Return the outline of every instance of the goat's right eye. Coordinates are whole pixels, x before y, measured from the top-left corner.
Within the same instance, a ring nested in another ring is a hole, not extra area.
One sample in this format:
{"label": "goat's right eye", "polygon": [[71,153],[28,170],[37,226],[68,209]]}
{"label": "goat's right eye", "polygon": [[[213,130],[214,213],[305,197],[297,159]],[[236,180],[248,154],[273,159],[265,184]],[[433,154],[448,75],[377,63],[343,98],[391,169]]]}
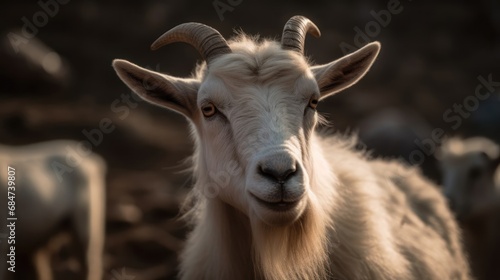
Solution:
{"label": "goat's right eye", "polygon": [[314,96],[309,100],[309,102],[308,106],[313,109],[315,110],[317,108],[318,102],[318,98]]}
{"label": "goat's right eye", "polygon": [[209,117],[214,116],[217,111],[217,110],[214,104],[210,103],[204,104],[201,108],[203,115],[208,118]]}

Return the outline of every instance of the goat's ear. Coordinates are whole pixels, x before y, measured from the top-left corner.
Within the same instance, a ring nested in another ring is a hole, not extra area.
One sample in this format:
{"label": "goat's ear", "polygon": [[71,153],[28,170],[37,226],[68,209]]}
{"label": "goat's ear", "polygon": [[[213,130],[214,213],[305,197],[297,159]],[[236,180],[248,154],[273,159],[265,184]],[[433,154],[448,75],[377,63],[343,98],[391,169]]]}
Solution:
{"label": "goat's ear", "polygon": [[113,66],[119,77],[125,84],[143,99],[154,104],[171,109],[191,118],[196,110],[196,103],[197,93],[200,83],[197,79],[183,79],[161,74],[138,66],[125,60],[117,59],[113,61]]}
{"label": "goat's ear", "polygon": [[374,42],[367,45],[355,52],[330,63],[324,65],[314,66],[311,69],[317,82],[320,91],[321,99],[343,90],[351,86],[361,79],[371,67],[380,50],[381,46],[379,42]]}

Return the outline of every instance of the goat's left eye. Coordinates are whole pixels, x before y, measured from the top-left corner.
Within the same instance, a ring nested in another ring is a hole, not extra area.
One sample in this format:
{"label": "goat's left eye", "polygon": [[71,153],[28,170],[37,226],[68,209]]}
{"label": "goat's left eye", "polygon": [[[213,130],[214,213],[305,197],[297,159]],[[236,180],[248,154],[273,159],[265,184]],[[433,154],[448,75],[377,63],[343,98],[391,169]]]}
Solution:
{"label": "goat's left eye", "polygon": [[210,103],[206,103],[208,104],[202,106],[201,109],[204,116],[208,118],[209,117],[214,116],[217,111],[217,110],[214,104]]}
{"label": "goat's left eye", "polygon": [[311,97],[310,101],[309,99],[309,104],[308,106],[313,109],[317,109],[316,108],[318,104],[318,100],[319,101],[317,97]]}

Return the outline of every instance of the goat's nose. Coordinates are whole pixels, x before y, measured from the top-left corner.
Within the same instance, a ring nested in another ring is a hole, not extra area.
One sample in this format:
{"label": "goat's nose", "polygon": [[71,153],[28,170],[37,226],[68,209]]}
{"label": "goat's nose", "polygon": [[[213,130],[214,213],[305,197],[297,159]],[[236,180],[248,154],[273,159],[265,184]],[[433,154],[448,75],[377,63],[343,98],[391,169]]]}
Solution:
{"label": "goat's nose", "polygon": [[297,173],[297,163],[292,157],[288,156],[277,156],[275,158],[261,162],[258,167],[258,172],[263,176],[269,179],[277,182],[283,184],[290,178]]}
{"label": "goat's nose", "polygon": [[269,168],[260,166],[260,172],[263,176],[276,181],[279,183],[284,183],[289,177],[295,173],[296,173],[296,168],[291,168],[284,170]]}

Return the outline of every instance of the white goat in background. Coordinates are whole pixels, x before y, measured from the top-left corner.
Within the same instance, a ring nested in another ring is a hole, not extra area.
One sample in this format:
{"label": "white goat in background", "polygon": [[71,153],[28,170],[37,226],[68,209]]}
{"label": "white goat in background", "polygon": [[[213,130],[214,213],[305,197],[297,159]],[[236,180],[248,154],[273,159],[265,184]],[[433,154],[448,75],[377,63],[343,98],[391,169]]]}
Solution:
{"label": "white goat in background", "polygon": [[463,230],[465,244],[468,251],[475,276],[479,279],[500,279],[500,269],[497,264],[500,253],[500,152],[500,146],[489,139],[482,137],[473,137],[468,139],[454,138],[448,139],[440,148],[438,154],[443,180],[443,191]]}
{"label": "white goat in background", "polygon": [[483,137],[474,137],[466,139],[451,138],[444,142],[439,151],[438,157],[443,176],[443,186],[445,195],[449,201],[450,205],[460,220],[469,218],[469,216],[482,211],[481,209],[496,202],[500,203],[500,147],[492,141]]}
{"label": "white goat in background", "polygon": [[[5,247],[15,246],[17,259],[15,273],[10,272],[5,269],[7,277],[15,277],[27,271],[21,271],[29,264],[19,263],[19,257],[24,255],[33,258],[37,253],[60,228],[64,222],[69,221],[82,251],[81,262],[87,269],[87,280],[102,280],[102,258],[104,242],[105,214],[105,176],[106,168],[104,160],[99,156],[87,150],[78,142],[63,140],[59,140],[24,146],[8,146],[0,145],[0,178],[2,199],[7,199],[7,170],[8,166],[15,169],[15,190],[9,189],[15,196],[16,237],[15,244],[9,244]],[[50,268],[37,266],[37,271],[39,279],[52,279]],[[7,211],[7,205],[2,202],[2,211]]]}
{"label": "white goat in background", "polygon": [[324,65],[310,66],[303,54],[305,36],[308,32],[318,37],[321,33],[312,22],[300,15],[290,19],[285,26],[281,43],[241,35],[228,42],[213,28],[197,23],[182,24],[165,33],[152,46],[153,50],[173,42],[186,42],[197,48],[206,62],[200,65],[192,78],[179,78],[148,70],[123,60],[114,60],[113,65],[122,81],[145,100],[181,113],[190,121],[196,144],[193,160],[195,183],[188,217],[194,226],[181,257],[181,279],[461,279],[469,279],[469,269],[462,250],[457,226],[443,196],[433,184],[423,179],[416,170],[397,163],[378,160],[371,161],[352,148],[356,140],[339,137],[324,140],[316,134],[314,129],[320,118],[316,110],[319,101],[356,83],[368,70],[379,53],[380,43],[371,43],[356,52]]}

